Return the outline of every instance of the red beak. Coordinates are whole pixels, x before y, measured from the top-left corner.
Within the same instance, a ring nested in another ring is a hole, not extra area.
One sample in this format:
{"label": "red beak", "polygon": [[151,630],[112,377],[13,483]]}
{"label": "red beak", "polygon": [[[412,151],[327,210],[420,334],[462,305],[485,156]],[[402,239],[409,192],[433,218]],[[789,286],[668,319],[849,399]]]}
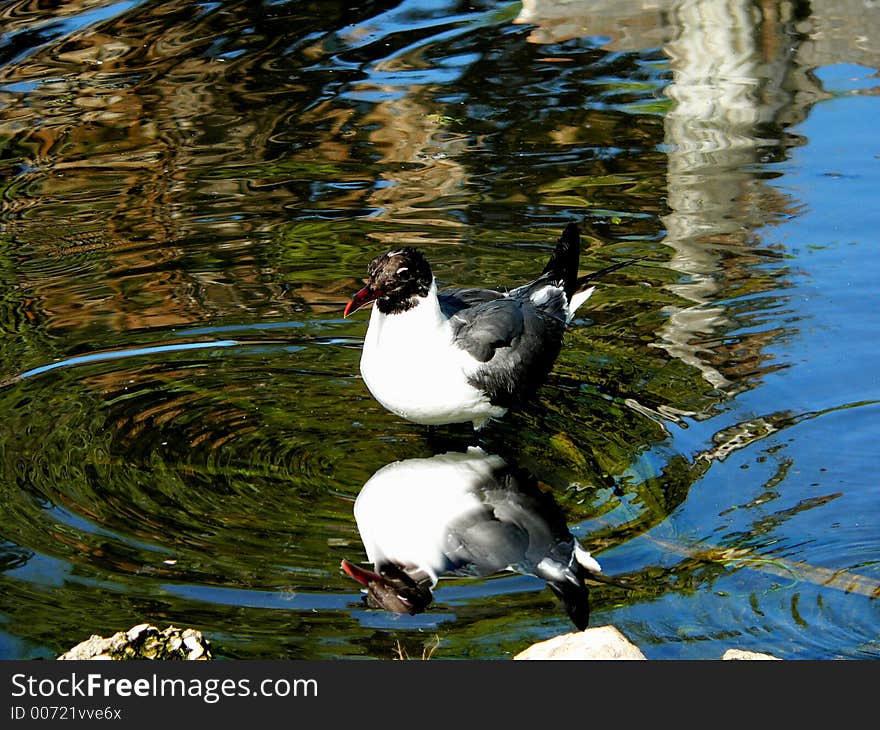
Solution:
{"label": "red beak", "polygon": [[381,292],[375,291],[367,285],[352,296],[351,300],[347,303],[342,316],[347,317],[352,313],[381,296]]}
{"label": "red beak", "polygon": [[366,589],[366,602],[369,607],[380,608],[400,614],[414,614],[422,612],[432,601],[432,591],[427,583],[417,584],[402,570],[398,569],[399,577],[389,578],[353,564],[343,559],[340,567]]}
{"label": "red beak", "polygon": [[374,582],[387,582],[383,577],[378,574],[355,565],[344,559],[342,559],[341,566],[344,572],[359,583],[365,587]]}

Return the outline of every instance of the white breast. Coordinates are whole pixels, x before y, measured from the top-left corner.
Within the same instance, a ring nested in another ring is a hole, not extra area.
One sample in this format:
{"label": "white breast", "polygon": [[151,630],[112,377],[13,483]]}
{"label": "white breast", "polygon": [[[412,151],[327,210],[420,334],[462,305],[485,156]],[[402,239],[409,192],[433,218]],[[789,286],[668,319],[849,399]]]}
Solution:
{"label": "white breast", "polygon": [[502,416],[506,410],[491,404],[481,391],[472,386],[467,379],[479,365],[468,353],[454,344],[450,325],[440,310],[435,288],[433,284],[428,295],[409,311],[385,316],[374,304],[365,340],[360,365],[364,382],[376,400],[393,413],[416,423],[431,425],[472,421],[477,428],[490,418]]}
{"label": "white breast", "polygon": [[423,570],[430,575],[434,584],[447,563],[446,551],[450,525],[468,513],[480,511],[486,507],[476,492],[478,485],[492,479],[492,472],[505,464],[500,457],[488,455],[480,449],[472,447],[465,453],[450,453],[424,459],[412,459],[387,465],[374,474],[361,489],[355,502],[354,513],[368,559],[373,563],[388,561],[413,569]]}

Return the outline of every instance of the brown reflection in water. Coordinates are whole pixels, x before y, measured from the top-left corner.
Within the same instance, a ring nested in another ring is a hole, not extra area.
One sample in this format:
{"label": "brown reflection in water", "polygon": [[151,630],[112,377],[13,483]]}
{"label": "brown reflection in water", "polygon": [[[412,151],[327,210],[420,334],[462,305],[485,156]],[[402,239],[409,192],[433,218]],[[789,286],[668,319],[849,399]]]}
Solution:
{"label": "brown reflection in water", "polygon": [[[371,193],[369,204],[380,209],[379,218],[412,225],[460,228],[465,224],[450,216],[450,212],[469,203],[470,197],[465,189],[469,174],[458,158],[467,154],[473,143],[472,138],[455,130],[455,120],[445,119],[434,111],[434,105],[424,98],[424,91],[377,103],[363,121],[365,125],[377,127],[370,135],[371,144],[381,153],[386,170],[380,175],[385,183]],[[399,233],[377,236],[385,245],[400,245]],[[409,243],[420,243],[415,235]]]}
{"label": "brown reflection in water", "polygon": [[[28,168],[12,180],[0,204],[4,228],[27,252],[27,262],[17,270],[21,288],[27,290],[53,328],[77,327],[88,321],[119,331],[177,326],[202,320],[208,311],[247,305],[237,285],[253,290],[262,279],[260,262],[238,255],[234,266],[222,270],[214,261],[194,265],[181,260],[189,253],[177,242],[197,232],[242,240],[258,231],[261,205],[284,205],[291,200],[282,187],[253,196],[240,176],[197,175],[195,171],[240,166],[246,160],[263,158],[279,112],[236,114],[229,97],[237,88],[226,89],[222,83],[230,64],[202,56],[197,52],[221,32],[211,14],[196,20],[198,6],[185,1],[132,10],[123,16],[78,31],[36,50],[17,64],[0,68],[0,85],[39,81],[27,94],[1,93],[0,135],[14,141]],[[194,222],[203,211],[189,201],[208,200],[213,223]],[[23,3],[7,11],[22,26],[31,20]],[[216,129],[222,129],[222,145],[204,139]],[[227,14],[232,27],[248,19],[234,17],[234,6]],[[84,5],[72,3],[66,12],[78,12]],[[264,291],[258,296],[269,300],[278,292]]]}
{"label": "brown reflection in water", "polygon": [[[413,241],[449,228],[451,238],[465,225],[454,211],[474,204],[475,177],[489,174],[471,159],[486,141],[443,114],[429,86],[380,87],[362,69],[352,73],[351,91],[377,93],[371,103],[343,101],[329,90],[342,71],[315,68],[340,49],[328,40],[310,38],[309,32],[334,21],[326,17],[280,35],[271,17],[262,24],[244,5],[224,4],[221,15],[179,0],[141,7],[43,45],[14,64],[0,67],[0,85],[40,82],[25,94],[0,91],[0,134],[25,155],[26,170],[17,170],[0,201],[4,229],[28,255],[16,273],[34,311],[56,328],[74,328],[87,321],[119,331],[179,326],[261,305],[278,314],[285,294],[259,241],[275,236],[288,211],[352,218],[372,211],[376,221],[399,224]],[[529,40],[541,44],[589,34],[607,34],[614,49],[641,49],[662,44],[670,60],[672,110],[664,117],[602,113],[586,107],[575,123],[557,118],[542,134],[562,151],[583,142],[588,127],[590,144],[611,146],[625,133],[645,150],[608,162],[592,159],[586,175],[546,180],[533,170],[536,190],[518,191],[515,185],[493,184],[487,195],[510,209],[532,203],[562,206],[615,204],[664,217],[672,268],[682,276],[667,288],[693,305],[670,306],[659,344],[671,355],[701,370],[708,385],[729,391],[741,372],[755,372],[771,331],[750,335],[730,344],[722,336],[737,325],[729,309],[712,303],[783,286],[778,275],[755,276],[756,267],[776,257],[748,233],[790,214],[797,204],[761,181],[753,166],[783,153],[783,128],[802,119],[822,91],[799,62],[832,62],[835,56],[834,11],[829,4],[811,4],[811,15],[801,17],[796,4],[731,2],[531,2],[524,3],[518,22],[533,24]],[[312,280],[298,290],[299,302],[324,306],[340,297],[340,287]],[[19,1],[3,11],[19,31],[43,17],[39,6]],[[422,48],[373,62],[382,71],[425,66]],[[621,175],[610,193],[593,193],[592,175]],[[459,86],[478,99],[479,62]],[[400,233],[378,225],[371,234],[386,243],[401,241]],[[666,200],[653,178],[659,160],[666,162]],[[240,54],[223,57],[208,50],[224,38]],[[345,182],[322,198],[310,186],[325,181]],[[98,5],[70,3],[58,7],[57,17]],[[647,151],[662,141],[670,148],[665,156]]]}

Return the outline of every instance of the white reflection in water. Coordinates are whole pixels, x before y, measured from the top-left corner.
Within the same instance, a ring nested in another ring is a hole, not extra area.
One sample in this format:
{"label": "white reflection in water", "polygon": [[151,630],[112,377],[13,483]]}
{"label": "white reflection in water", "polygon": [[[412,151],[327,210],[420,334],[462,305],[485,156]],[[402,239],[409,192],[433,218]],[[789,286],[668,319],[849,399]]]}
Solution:
{"label": "white reflection in water", "polygon": [[409,459],[389,464],[375,473],[359,492],[354,509],[358,529],[374,572],[345,561],[342,568],[365,587],[368,606],[412,614],[424,611],[433,599],[432,591],[442,575],[483,577],[506,570],[542,578],[560,599],[573,623],[582,630],[589,621],[589,581],[604,582],[599,564],[569,531],[562,512],[549,491],[543,491],[533,477],[507,464],[502,458],[472,446],[465,452],[449,452],[429,458]]}

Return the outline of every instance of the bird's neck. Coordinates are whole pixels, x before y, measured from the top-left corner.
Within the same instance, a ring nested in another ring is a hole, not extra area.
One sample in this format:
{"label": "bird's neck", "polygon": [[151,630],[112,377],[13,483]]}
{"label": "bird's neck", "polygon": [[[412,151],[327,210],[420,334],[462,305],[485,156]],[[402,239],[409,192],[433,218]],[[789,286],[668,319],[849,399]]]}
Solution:
{"label": "bird's neck", "polygon": [[445,326],[447,319],[442,313],[437,293],[436,281],[433,280],[426,296],[417,297],[413,306],[403,311],[388,313],[383,313],[377,306],[373,307],[370,324],[378,329],[406,330],[415,336],[419,333],[427,334]]}

